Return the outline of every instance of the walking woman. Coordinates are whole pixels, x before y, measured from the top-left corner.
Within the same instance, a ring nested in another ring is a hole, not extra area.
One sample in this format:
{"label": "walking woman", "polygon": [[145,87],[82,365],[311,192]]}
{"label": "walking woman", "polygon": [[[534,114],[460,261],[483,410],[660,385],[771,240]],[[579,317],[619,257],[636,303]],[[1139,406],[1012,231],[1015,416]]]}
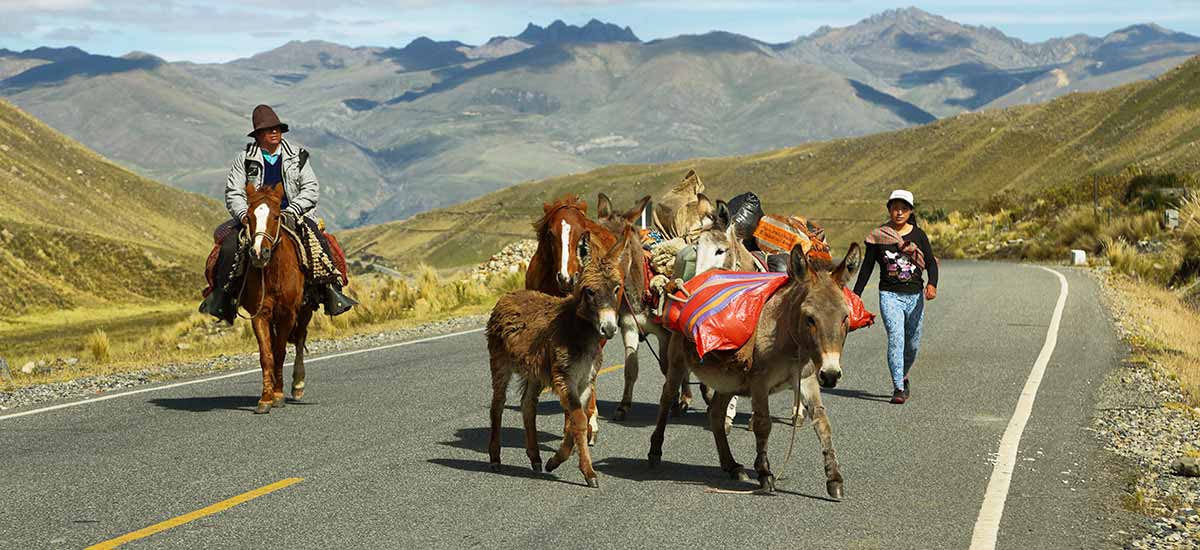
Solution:
{"label": "walking woman", "polygon": [[887,223],[872,231],[867,237],[865,259],[853,291],[861,296],[877,263],[880,269],[879,283],[881,312],[888,338],[887,357],[894,389],[891,403],[904,404],[910,396],[909,373],[919,349],[925,300],[934,300],[937,294],[938,267],[927,236],[917,225],[913,215],[914,199],[912,192],[895,189],[886,203],[890,218]]}

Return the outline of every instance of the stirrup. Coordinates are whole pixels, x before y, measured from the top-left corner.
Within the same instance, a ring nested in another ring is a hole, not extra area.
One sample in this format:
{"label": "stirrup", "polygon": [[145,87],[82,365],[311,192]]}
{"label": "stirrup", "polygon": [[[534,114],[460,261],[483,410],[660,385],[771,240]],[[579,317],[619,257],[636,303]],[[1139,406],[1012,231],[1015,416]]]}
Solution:
{"label": "stirrup", "polygon": [[348,311],[354,306],[358,304],[357,301],[343,294],[335,284],[330,284],[325,286],[325,298],[323,302],[323,306],[327,315],[334,316],[339,315]]}

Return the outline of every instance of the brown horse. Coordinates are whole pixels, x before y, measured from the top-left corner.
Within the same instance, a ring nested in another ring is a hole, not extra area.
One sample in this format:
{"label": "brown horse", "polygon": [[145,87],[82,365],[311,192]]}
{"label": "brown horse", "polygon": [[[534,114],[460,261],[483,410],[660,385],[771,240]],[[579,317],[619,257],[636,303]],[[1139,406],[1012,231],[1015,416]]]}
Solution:
{"label": "brown horse", "polygon": [[[526,450],[534,471],[542,471],[536,426],[536,402],[543,389],[550,386],[568,415],[561,447],[545,466],[551,472],[569,457],[575,448],[579,454],[579,467],[589,487],[599,487],[587,443],[589,423],[582,406],[594,392],[592,382],[596,375],[601,340],[614,338],[617,330],[617,311],[622,298],[620,247],[614,247],[609,253],[584,254],[582,272],[575,278],[574,291],[567,297],[557,297],[531,290],[513,292],[501,298],[493,310],[487,325],[487,333],[493,394],[490,411],[491,432],[489,446],[490,461],[494,471],[499,469],[501,423],[508,384],[514,374],[523,380],[522,405]],[[588,250],[601,250],[601,245],[592,238]]]}
{"label": "brown horse", "polygon": [[682,334],[673,334],[670,346],[668,378],[663,388],[656,427],[651,438],[649,461],[652,468],[660,463],[668,412],[680,382],[690,371],[715,391],[709,410],[709,418],[722,469],[736,479],[748,479],[744,469],[732,456],[723,424],[726,406],[733,395],[751,396],[753,407],[752,425],[756,438],[755,466],[762,491],[774,491],[775,481],[767,456],[767,444],[772,424],[768,404],[769,395],[799,381],[799,400],[807,416],[811,418],[823,452],[828,494],[835,499],[843,496],[843,480],[832,444],[831,428],[822,403],[819,386],[834,387],[842,375],[840,360],[848,328],[849,309],[841,289],[857,270],[861,259],[860,247],[855,243],[840,264],[831,270],[824,266],[811,266],[801,246],[792,247],[789,262],[789,281],[768,299],[757,321],[755,332],[748,342],[736,350],[709,352],[702,361]]}
{"label": "brown horse", "polygon": [[[552,202],[543,204],[544,214],[533,225],[538,241],[538,246],[526,269],[525,288],[560,297],[570,295],[579,276],[581,249],[589,246],[589,240],[583,237],[587,235],[604,248],[593,252],[600,253],[614,245],[616,239],[611,232],[587,217],[587,203],[573,194],[568,194]],[[591,391],[587,406],[587,416],[589,420],[588,444],[594,446],[599,427],[595,392]],[[603,356],[597,356],[598,362]]]}
{"label": "brown horse", "polygon": [[263,379],[262,394],[255,411],[256,415],[269,413],[271,408],[284,406],[283,379],[283,366],[289,341],[296,345],[296,357],[293,369],[293,397],[298,400],[304,395],[304,369],[303,358],[308,326],[314,309],[304,304],[305,276],[300,266],[297,245],[283,230],[280,218],[280,207],[284,191],[282,185],[260,190],[253,184],[247,184],[246,191],[249,206],[248,227],[253,234],[244,284],[239,301],[249,314],[258,343]]}

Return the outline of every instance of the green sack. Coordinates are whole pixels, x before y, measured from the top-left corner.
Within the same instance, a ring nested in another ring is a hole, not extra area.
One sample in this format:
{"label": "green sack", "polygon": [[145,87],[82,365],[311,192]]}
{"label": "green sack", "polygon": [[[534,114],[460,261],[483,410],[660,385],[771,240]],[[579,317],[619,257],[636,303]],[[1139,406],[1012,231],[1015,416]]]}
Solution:
{"label": "green sack", "polygon": [[674,273],[676,277],[686,282],[696,275],[697,253],[697,249],[695,245],[689,245],[680,249],[676,256],[676,261],[674,267]]}

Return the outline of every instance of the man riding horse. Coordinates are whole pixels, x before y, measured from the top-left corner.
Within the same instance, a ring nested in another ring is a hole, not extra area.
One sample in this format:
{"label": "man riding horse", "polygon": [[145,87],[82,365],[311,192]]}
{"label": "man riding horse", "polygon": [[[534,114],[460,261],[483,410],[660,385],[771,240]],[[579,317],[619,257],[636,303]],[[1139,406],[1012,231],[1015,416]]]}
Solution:
{"label": "man riding horse", "polygon": [[[331,249],[324,232],[320,230],[312,216],[319,197],[319,185],[306,150],[294,146],[282,137],[289,129],[268,105],[257,105],[252,114],[253,129],[247,136],[254,138],[235,158],[227,178],[224,201],[232,218],[217,230],[220,249],[213,278],[212,291],[200,306],[200,311],[231,323],[237,314],[240,285],[233,278],[239,243],[238,235],[247,222],[248,208],[245,185],[250,182],[262,189],[282,185],[285,192],[281,206],[286,225],[298,228],[303,223],[317,236],[326,255]],[[320,301],[328,315],[338,315],[347,311],[358,302],[342,294],[338,280],[320,286]]]}

